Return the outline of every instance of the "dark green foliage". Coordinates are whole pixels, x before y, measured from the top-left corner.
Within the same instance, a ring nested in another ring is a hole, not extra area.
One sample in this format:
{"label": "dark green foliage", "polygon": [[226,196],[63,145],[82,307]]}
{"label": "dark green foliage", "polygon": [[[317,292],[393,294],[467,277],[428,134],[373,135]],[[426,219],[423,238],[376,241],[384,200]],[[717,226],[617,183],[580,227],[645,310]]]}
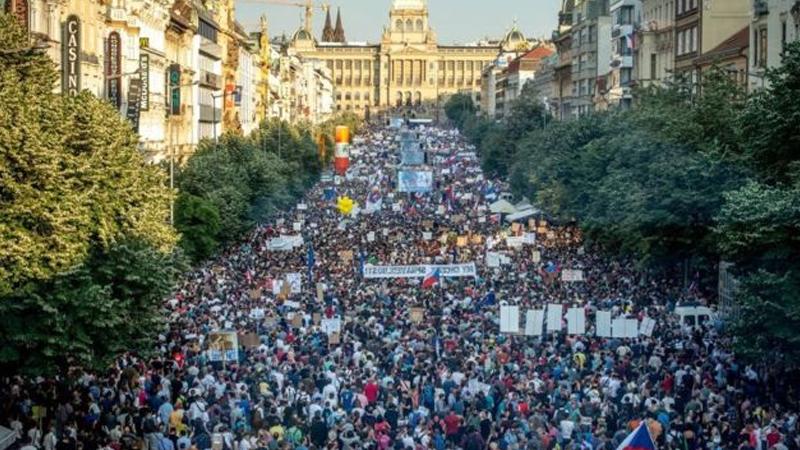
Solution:
{"label": "dark green foliage", "polygon": [[458,93],[449,97],[444,106],[444,110],[447,117],[456,127],[461,128],[466,120],[474,115],[477,109],[470,95],[465,93]]}
{"label": "dark green foliage", "polygon": [[72,99],[53,92],[57,78],[53,63],[43,54],[26,48],[29,39],[13,17],[0,13],[0,48],[21,50],[0,55],[0,121],[7,125],[0,128],[0,300],[0,371],[11,372],[45,373],[67,364],[102,365],[123,351],[137,351],[151,347],[151,336],[159,331],[160,305],[174,280],[180,257],[173,251],[178,237],[168,223],[171,195],[162,169],[146,164],[137,147],[137,138],[128,123],[106,102],[84,92]]}
{"label": "dark green foliage", "polygon": [[183,232],[180,243],[188,257],[195,261],[200,261],[210,257],[218,247],[217,236],[221,228],[220,214],[218,208],[209,200],[189,194],[180,194],[175,204],[176,216],[176,227]]}

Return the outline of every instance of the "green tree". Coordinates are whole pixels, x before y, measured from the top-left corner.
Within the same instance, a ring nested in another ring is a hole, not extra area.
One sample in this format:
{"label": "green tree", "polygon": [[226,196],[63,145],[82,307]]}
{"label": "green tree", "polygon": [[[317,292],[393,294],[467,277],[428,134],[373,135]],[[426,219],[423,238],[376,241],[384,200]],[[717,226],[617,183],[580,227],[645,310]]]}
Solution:
{"label": "green tree", "polygon": [[477,109],[470,95],[466,93],[458,93],[449,97],[444,106],[444,110],[447,117],[457,128],[461,128],[467,119],[475,115]]}
{"label": "green tree", "polygon": [[172,193],[166,186],[166,176],[158,167],[147,165],[137,149],[137,139],[131,128],[109,104],[86,93],[70,98],[52,93],[57,78],[52,62],[44,55],[25,48],[29,39],[13,18],[0,13],[0,48],[18,50],[0,54],[0,119],[10,125],[0,130],[0,313],[0,369],[50,370],[68,363],[89,364],[106,362],[124,349],[137,350],[147,348],[161,314],[160,303],[172,284],[180,256],[173,251],[178,237],[166,221]]}
{"label": "green tree", "polygon": [[176,228],[182,231],[180,243],[187,256],[194,261],[201,261],[210,257],[215,252],[219,245],[218,237],[221,227],[221,221],[218,208],[210,201],[204,198],[184,193],[179,196],[175,204],[176,216]]}

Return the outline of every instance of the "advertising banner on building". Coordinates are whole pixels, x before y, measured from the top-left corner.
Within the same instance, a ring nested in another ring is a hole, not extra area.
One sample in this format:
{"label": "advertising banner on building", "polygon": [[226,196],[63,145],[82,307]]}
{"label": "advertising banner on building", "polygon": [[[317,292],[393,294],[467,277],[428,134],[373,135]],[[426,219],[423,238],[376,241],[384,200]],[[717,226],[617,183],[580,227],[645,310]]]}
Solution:
{"label": "advertising banner on building", "polygon": [[141,83],[141,92],[140,97],[141,107],[141,111],[149,111],[149,106],[150,92],[149,88],[150,66],[149,54],[140,51],[139,68],[139,76]]}
{"label": "advertising banner on building", "polygon": [[107,40],[106,57],[106,77],[107,75],[106,91],[107,97],[110,103],[119,109],[122,103],[121,94],[121,38],[119,32],[113,31],[109,35]]}
{"label": "advertising banner on building", "polygon": [[438,269],[441,277],[472,277],[477,276],[476,268],[474,263],[467,263],[463,264],[433,265],[410,265],[384,266],[364,265],[364,278],[370,279],[383,278],[423,278],[430,268],[435,270]]}
{"label": "advertising banner on building", "polygon": [[141,85],[141,81],[136,78],[132,78],[129,83],[128,96],[128,101],[126,115],[127,119],[132,123],[134,131],[138,133],[139,127],[140,107]]}
{"label": "advertising banner on building", "polygon": [[408,193],[426,193],[431,191],[433,187],[433,175],[431,171],[415,170],[400,170],[398,173],[398,191]]}
{"label": "advertising banner on building", "polygon": [[81,23],[79,17],[75,15],[69,15],[63,25],[62,56],[62,93],[73,96],[77,96],[81,89],[81,65],[80,61],[81,47]]}

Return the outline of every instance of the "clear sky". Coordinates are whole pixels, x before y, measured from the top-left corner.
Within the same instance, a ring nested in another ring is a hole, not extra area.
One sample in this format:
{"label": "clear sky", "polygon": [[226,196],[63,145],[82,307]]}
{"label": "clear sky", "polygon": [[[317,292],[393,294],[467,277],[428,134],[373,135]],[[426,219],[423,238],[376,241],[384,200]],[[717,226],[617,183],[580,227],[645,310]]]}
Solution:
{"label": "clear sky", "polygon": [[[557,15],[561,0],[428,0],[431,25],[436,32],[440,43],[462,43],[475,41],[485,37],[500,38],[512,25],[515,18],[526,37],[549,37],[557,25]],[[350,41],[366,41],[374,43],[379,40],[384,26],[388,24],[388,13],[392,0],[327,0],[331,6],[332,19],[335,25],[335,14],[337,6],[341,8],[346,37]],[[249,32],[257,29],[258,17],[265,12],[268,18],[270,35],[279,36],[284,32],[290,37],[303,23],[303,8],[273,4],[270,0],[236,0],[237,18]],[[313,31],[318,40],[324,23],[324,13],[320,10],[315,10]],[[305,0],[292,0],[304,4]],[[278,3],[291,0],[280,0]]]}

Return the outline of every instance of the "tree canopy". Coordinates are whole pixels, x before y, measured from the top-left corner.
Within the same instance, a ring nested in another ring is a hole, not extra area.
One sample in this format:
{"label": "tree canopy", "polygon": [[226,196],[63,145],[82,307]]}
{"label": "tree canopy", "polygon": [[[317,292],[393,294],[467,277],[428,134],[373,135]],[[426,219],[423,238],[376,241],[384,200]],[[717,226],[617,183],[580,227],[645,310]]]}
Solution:
{"label": "tree canopy", "polygon": [[172,283],[180,258],[174,251],[177,235],[167,222],[171,195],[162,169],[146,164],[137,147],[137,138],[129,124],[108,103],[84,92],[74,98],[52,93],[57,77],[53,63],[43,54],[26,47],[28,39],[14,18],[0,13],[0,48],[23,50],[0,54],[0,120],[9,125],[0,129],[0,289],[0,367],[21,367],[29,371],[52,370],[57,364],[102,362],[123,348],[139,351],[143,336],[158,331],[159,305]]}

